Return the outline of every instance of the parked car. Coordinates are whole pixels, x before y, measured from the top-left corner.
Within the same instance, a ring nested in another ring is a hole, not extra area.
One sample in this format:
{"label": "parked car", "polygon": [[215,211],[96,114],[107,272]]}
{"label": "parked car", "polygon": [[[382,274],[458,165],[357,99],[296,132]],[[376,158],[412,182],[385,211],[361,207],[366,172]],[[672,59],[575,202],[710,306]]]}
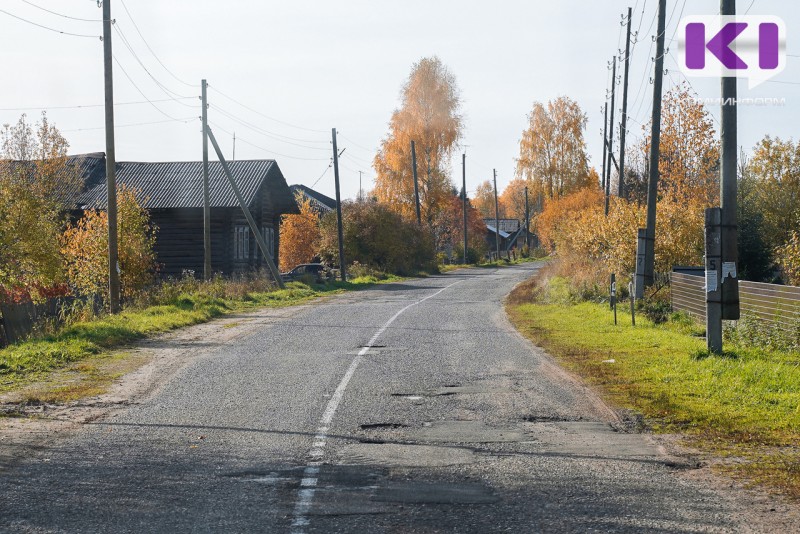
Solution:
{"label": "parked car", "polygon": [[318,263],[311,263],[307,264],[302,264],[297,266],[290,271],[285,273],[281,273],[281,277],[284,282],[299,280],[306,276],[312,276],[316,282],[320,282],[329,278],[330,273],[328,268],[324,264]]}

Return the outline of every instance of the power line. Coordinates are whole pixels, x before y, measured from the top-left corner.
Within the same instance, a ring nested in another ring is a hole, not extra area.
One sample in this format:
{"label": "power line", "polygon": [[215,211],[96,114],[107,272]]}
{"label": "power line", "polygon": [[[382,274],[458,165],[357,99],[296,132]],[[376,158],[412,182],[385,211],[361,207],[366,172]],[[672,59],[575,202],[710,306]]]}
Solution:
{"label": "power line", "polygon": [[[254,148],[282,157],[286,157],[286,158],[304,161],[325,161],[331,158],[305,158],[283,154],[261,146],[250,142],[243,138],[237,136],[237,141],[240,141]],[[214,123],[210,123],[211,125],[228,135],[233,135],[233,132],[226,130]]]}
{"label": "power line", "polygon": [[[242,107],[267,119],[296,129],[318,133],[328,134],[329,131],[308,128],[292,124],[270,116],[263,113],[243,103],[224,93],[215,87],[214,90],[221,96]],[[209,85],[207,86],[210,88],[213,86]]]}
{"label": "power line", "polygon": [[329,141],[309,140],[298,139],[285,136],[264,129],[246,120],[241,118],[222,108],[217,105],[211,107],[230,119],[266,137],[288,144],[312,150],[330,151],[329,148],[312,147],[294,142],[298,141],[310,143],[325,144],[329,144]]}
{"label": "power line", "polygon": [[177,121],[178,119],[170,115],[154,104],[135,83],[119,61],[116,56],[112,56],[114,60],[122,71],[125,76],[131,84],[141,95],[149,104],[163,115],[172,120]]}
{"label": "power line", "polygon": [[21,0],[22,2],[40,10],[56,15],[60,17],[72,20],[84,22],[102,22],[102,19],[92,19],[80,18],[67,15],[48,9],[33,3],[27,0]]}
{"label": "power line", "polygon": [[[185,124],[197,119],[197,117],[186,117],[188,118],[174,119],[175,120],[170,119],[155,121],[133,123],[121,124],[115,124],[115,128],[129,127],[160,124],[175,122],[180,122]],[[96,127],[72,129],[60,130],[63,132],[76,132],[98,130],[105,130],[105,125],[100,127]]]}
{"label": "power line", "polygon": [[319,177],[310,187],[310,189],[313,189],[322,178],[327,174],[330,169],[333,163],[329,163],[329,164],[325,169],[321,175]]}
{"label": "power line", "polygon": [[97,35],[79,34],[60,30],[47,26],[40,24],[13,14],[7,11],[0,9],[0,13],[3,13],[11,17],[27,23],[49,31],[64,35],[78,37],[91,38],[100,39],[101,37]]}
{"label": "power line", "polygon": [[173,73],[159,58],[150,46],[144,37],[130,12],[125,4],[124,0],[120,0],[123,7],[140,38],[152,55],[165,71],[177,81],[189,87],[197,88],[197,84],[191,84],[184,81]]}
{"label": "power line", "polygon": [[[67,109],[102,108],[105,104],[85,104],[83,105],[55,106],[49,106],[10,108],[0,108],[0,111],[31,111],[42,110],[46,111],[50,110]],[[172,101],[175,99],[169,98],[171,99],[148,100],[124,102],[115,102],[114,107],[120,106],[144,104],[159,103]],[[181,97],[184,99],[195,99],[198,97]]]}
{"label": "power line", "polygon": [[156,78],[144,64],[143,62],[136,53],[118,23],[115,22],[113,27],[121,38],[124,45],[146,73],[161,90],[166,96],[173,99],[180,104],[187,107],[200,107],[198,106],[192,106],[182,103],[173,97],[185,98],[185,96],[175,92],[170,89]]}

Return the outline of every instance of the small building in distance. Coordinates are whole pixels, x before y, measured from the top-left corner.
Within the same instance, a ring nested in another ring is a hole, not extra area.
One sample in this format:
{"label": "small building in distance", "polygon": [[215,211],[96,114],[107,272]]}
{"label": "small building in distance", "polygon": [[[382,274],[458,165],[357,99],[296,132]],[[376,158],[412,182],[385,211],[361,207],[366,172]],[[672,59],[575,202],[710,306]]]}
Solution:
{"label": "small building in distance", "polygon": [[[160,276],[180,277],[188,271],[202,277],[204,258],[203,220],[203,165],[201,161],[187,162],[116,162],[116,183],[138,191],[140,200],[148,211],[152,222],[157,228],[155,250]],[[209,162],[212,267],[213,271],[228,276],[267,268],[263,258],[241,208],[219,162]],[[235,180],[276,264],[279,252],[279,227],[281,215],[299,212],[293,196],[275,160],[241,160],[228,163]],[[107,209],[107,194],[104,153],[96,153],[70,157],[70,161],[80,166],[86,188],[75,199],[76,215],[88,209]]]}
{"label": "small building in distance", "polygon": [[[500,250],[502,254],[511,250],[515,247],[519,250],[525,243],[525,235],[524,226],[519,220],[502,218],[496,221],[496,218],[484,218],[484,222],[487,230],[486,237],[489,248],[490,255],[496,251],[496,233],[500,238]],[[499,233],[496,227],[497,224],[499,227]]]}

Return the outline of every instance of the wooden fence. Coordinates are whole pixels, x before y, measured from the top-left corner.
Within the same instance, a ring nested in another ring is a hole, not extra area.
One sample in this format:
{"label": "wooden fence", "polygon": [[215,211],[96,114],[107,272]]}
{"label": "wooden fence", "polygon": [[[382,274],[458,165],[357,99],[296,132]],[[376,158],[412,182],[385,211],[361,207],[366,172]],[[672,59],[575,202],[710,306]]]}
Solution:
{"label": "wooden fence", "polygon": [[[739,281],[739,287],[741,314],[754,317],[788,328],[794,327],[800,320],[800,287],[744,281]],[[673,272],[671,276],[671,298],[673,310],[683,311],[701,320],[705,320],[706,307],[704,286],[705,282],[704,277]]]}

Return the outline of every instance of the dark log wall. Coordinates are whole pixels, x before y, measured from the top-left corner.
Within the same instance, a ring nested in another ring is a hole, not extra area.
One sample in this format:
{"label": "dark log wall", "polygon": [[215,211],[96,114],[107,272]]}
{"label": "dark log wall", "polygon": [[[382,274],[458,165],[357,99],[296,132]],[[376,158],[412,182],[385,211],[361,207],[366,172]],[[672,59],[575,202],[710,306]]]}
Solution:
{"label": "dark log wall", "polygon": [[[196,277],[202,277],[204,253],[203,238],[203,222],[202,209],[191,208],[189,209],[162,209],[150,211],[151,222],[157,226],[155,250],[160,269],[160,277],[180,277],[186,269],[194,272]],[[230,214],[228,209],[212,209],[211,233],[212,259],[212,270],[224,274],[230,274],[231,269],[232,243],[233,230],[230,225]]]}

